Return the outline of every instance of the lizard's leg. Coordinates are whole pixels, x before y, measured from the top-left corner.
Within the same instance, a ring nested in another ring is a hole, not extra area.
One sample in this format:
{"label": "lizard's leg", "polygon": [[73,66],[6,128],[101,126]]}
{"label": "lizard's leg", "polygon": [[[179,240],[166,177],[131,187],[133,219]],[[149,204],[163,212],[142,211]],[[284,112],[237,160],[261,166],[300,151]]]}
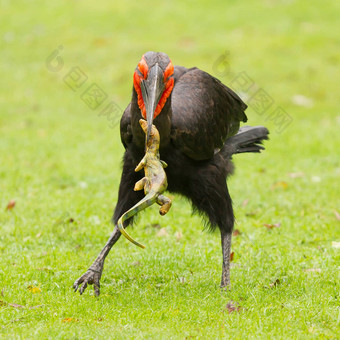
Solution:
{"label": "lizard's leg", "polygon": [[[143,192],[138,191],[138,192],[133,191],[134,184],[141,179],[141,174],[133,171],[134,165],[128,149],[124,156],[124,161],[122,175],[119,189],[118,200],[112,221],[115,225],[113,232],[106,244],[93,263],[83,275],[75,281],[73,287],[76,292],[78,288],[81,295],[88,286],[94,284],[94,290],[97,297],[100,293],[100,281],[106,256],[108,255],[111,249],[121,236],[117,223],[120,217],[128,210],[144,197]],[[133,218],[125,221],[124,226],[126,228]]]}
{"label": "lizard's leg", "polygon": [[145,155],[142,160],[140,162],[135,169],[135,172],[137,172],[141,170],[145,167],[146,163],[146,160]]}
{"label": "lizard's leg", "polygon": [[161,215],[164,215],[170,210],[172,202],[171,201],[169,198],[163,195],[159,195],[157,199],[157,203],[162,206],[161,207],[159,211]]}
{"label": "lizard's leg", "polygon": [[136,183],[134,187],[134,191],[143,190],[145,185],[147,182],[147,178],[145,177],[143,178],[137,182]]}

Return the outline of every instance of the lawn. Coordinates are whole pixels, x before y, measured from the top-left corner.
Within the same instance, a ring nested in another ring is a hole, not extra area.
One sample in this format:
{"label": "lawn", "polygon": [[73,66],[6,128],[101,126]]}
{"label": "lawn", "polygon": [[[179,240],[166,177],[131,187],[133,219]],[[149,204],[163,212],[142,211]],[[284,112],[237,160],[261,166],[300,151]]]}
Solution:
{"label": "lawn", "polygon": [[[129,1],[18,1],[0,0],[1,11],[0,30],[0,156],[0,337],[7,339],[300,339],[340,339],[340,136],[339,88],[340,74],[339,2],[327,0],[322,2],[272,0],[224,1],[145,1],[137,3]],[[190,204],[179,196],[173,197],[173,207],[166,216],[160,217],[155,206],[141,214],[130,234],[147,247],[143,251],[122,238],[107,258],[101,283],[101,296],[95,299],[91,286],[82,296],[72,290],[72,284],[87,268],[105,243],[113,228],[110,220],[117,198],[123,151],[119,134],[119,119],[131,96],[133,71],[142,54],[150,49],[167,52],[174,64],[204,69],[235,89],[249,105],[247,112],[249,125],[263,124],[271,130],[270,139],[263,154],[235,155],[236,174],[228,181],[237,220],[232,249],[231,289],[226,292],[220,292],[221,254],[219,234],[205,232],[200,217],[192,216]],[[97,86],[102,92],[103,103],[97,108],[83,93],[90,86]],[[83,78],[83,84],[77,88],[70,77],[74,71]],[[258,103],[255,99],[260,92],[267,101]],[[108,104],[115,108],[109,116],[104,109]],[[278,111],[285,119],[276,119]]]}

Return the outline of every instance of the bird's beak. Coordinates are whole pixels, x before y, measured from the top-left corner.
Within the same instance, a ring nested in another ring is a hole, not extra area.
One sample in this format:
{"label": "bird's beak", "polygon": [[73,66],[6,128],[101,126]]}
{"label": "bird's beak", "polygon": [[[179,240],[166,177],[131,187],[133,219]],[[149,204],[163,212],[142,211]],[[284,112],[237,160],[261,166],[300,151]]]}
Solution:
{"label": "bird's beak", "polygon": [[164,77],[162,69],[159,66],[157,62],[149,71],[147,80],[142,80],[141,85],[142,96],[143,98],[146,110],[146,117],[148,126],[147,129],[147,144],[149,140],[153,122],[154,114],[159,101],[165,89],[165,87],[163,79]]}

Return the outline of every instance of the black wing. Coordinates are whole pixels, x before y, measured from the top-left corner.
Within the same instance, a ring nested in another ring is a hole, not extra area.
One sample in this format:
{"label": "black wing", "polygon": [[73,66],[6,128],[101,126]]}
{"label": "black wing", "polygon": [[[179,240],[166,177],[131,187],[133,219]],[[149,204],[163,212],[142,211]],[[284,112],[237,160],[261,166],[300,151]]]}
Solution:
{"label": "black wing", "polygon": [[196,160],[204,160],[213,157],[215,150],[222,147],[227,138],[237,133],[241,121],[246,122],[247,118],[244,112],[247,106],[234,92],[223,84],[217,79],[207,73],[196,68],[192,68],[183,73],[175,84],[172,95],[172,127],[171,138],[174,145],[189,157]]}
{"label": "black wing", "polygon": [[126,148],[128,144],[132,141],[131,120],[131,114],[130,110],[131,106],[131,103],[129,103],[122,116],[120,123],[120,132],[122,144],[123,144],[125,148]]}

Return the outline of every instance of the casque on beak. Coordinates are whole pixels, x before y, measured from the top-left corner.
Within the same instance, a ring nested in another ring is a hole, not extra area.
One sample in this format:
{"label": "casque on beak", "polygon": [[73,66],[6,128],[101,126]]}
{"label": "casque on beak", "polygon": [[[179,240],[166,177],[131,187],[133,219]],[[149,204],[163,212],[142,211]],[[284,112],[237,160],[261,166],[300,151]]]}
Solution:
{"label": "casque on beak", "polygon": [[165,89],[164,80],[163,82],[164,77],[163,70],[159,66],[157,62],[153,67],[150,68],[147,79],[141,81],[141,90],[143,99],[145,104],[147,123],[148,124],[147,131],[147,144],[149,140],[153,122],[154,115],[156,108],[163,93]]}

